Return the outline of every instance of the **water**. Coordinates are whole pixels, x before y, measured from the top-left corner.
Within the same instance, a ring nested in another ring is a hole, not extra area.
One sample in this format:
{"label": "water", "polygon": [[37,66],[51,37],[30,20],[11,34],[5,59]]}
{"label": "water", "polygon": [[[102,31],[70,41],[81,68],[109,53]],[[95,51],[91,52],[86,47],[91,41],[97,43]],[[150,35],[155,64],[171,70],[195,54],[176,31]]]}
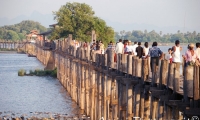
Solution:
{"label": "water", "polygon": [[66,91],[57,79],[50,77],[25,76],[22,77],[18,76],[18,70],[24,68],[22,69],[28,70],[43,69],[44,67],[37,59],[32,57],[28,57],[24,54],[8,53],[0,53],[0,117],[9,114],[14,113],[13,115],[17,116],[23,115],[28,116],[32,116],[40,113],[40,112],[48,114],[61,114],[69,116],[74,116],[78,114],[79,110],[77,106],[71,99]]}
{"label": "water", "polygon": [[[168,49],[173,47],[171,46],[158,46],[161,50],[162,52],[167,53],[168,53]],[[185,46],[181,46],[182,48],[181,55],[184,55],[187,50],[187,46],[183,45]]]}

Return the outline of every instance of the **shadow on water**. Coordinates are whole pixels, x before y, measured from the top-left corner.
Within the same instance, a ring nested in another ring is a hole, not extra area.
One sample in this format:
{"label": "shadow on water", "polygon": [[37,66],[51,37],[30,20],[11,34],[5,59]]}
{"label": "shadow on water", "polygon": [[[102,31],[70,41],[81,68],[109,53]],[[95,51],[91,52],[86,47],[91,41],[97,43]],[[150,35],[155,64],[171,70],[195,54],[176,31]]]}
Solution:
{"label": "shadow on water", "polygon": [[13,54],[0,53],[0,110],[0,117],[6,116],[8,117],[18,117],[22,115],[26,117],[35,116],[44,117],[63,116],[70,117],[79,115],[79,108],[75,102],[73,102],[69,95],[64,88],[57,79],[50,77],[24,76],[22,77],[18,76],[18,70],[22,68],[26,70],[42,69],[45,67],[35,58],[31,57],[27,57],[27,55],[21,54],[17,54],[13,53]]}

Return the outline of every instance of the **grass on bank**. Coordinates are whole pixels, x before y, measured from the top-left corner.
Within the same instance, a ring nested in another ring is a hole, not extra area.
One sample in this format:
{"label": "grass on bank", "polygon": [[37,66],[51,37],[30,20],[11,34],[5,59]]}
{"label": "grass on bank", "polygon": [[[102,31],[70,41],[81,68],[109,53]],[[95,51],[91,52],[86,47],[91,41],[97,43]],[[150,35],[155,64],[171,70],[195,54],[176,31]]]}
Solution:
{"label": "grass on bank", "polygon": [[33,71],[34,70],[30,70],[28,74],[27,74],[25,70],[21,69],[18,71],[18,76],[25,76],[23,75],[30,76],[34,76],[32,75],[39,76],[48,76],[55,77],[56,79],[57,75],[57,68],[53,69],[55,70],[43,70],[37,69]]}
{"label": "grass on bank", "polygon": [[9,48],[11,49],[5,48],[0,48],[0,51],[17,51],[17,49]]}

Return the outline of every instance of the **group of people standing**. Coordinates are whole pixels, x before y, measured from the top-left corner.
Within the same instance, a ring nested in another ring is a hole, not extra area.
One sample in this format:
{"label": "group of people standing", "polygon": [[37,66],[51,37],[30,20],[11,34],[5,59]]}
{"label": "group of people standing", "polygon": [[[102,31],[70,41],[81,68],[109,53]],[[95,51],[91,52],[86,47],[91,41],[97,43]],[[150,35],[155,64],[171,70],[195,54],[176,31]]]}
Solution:
{"label": "group of people standing", "polygon": [[146,41],[144,44],[144,47],[141,46],[141,42],[134,42],[133,46],[131,43],[131,41],[124,41],[123,44],[121,38],[118,43],[116,45],[115,53],[118,54],[118,53],[125,54],[129,54],[137,56],[140,58],[145,59],[150,59],[151,62],[150,63],[152,67],[152,61],[155,59],[157,66],[159,63],[159,59],[161,59],[163,58],[169,61],[169,63],[181,63],[182,59],[182,57],[185,61],[185,66],[192,65],[197,64],[195,65],[200,65],[200,43],[196,43],[196,51],[195,49],[195,45],[192,43],[189,44],[188,47],[187,51],[181,57],[182,46],[181,48],[180,41],[178,40],[175,41],[175,45],[168,49],[168,53],[164,55],[160,48],[159,49],[158,44],[157,42],[153,42],[151,49]]}
{"label": "group of people standing", "polygon": [[[185,67],[189,65],[195,65],[193,64],[200,65],[199,62],[200,64],[200,43],[196,43],[196,51],[195,49],[195,45],[193,43],[189,43],[191,44],[188,44],[187,49],[185,53],[185,54],[182,55],[182,57],[185,61]],[[168,54],[165,55],[165,59],[169,60],[170,63],[177,63],[181,62],[181,55],[180,51],[182,51],[182,47],[180,45],[180,41],[178,40],[175,41],[175,46],[172,46],[174,47],[168,49]]]}
{"label": "group of people standing", "polygon": [[195,51],[195,46],[192,42],[188,45],[188,49],[185,53],[185,54],[181,56],[182,46],[181,48],[180,41],[178,40],[175,41],[175,45],[168,49],[168,53],[164,55],[160,48],[158,47],[158,43],[153,41],[151,49],[146,41],[144,44],[144,47],[142,47],[141,42],[133,42],[133,46],[132,43],[130,40],[125,40],[119,39],[119,41],[115,44],[112,42],[110,42],[106,50],[104,47],[104,45],[100,39],[100,41],[96,41],[94,40],[91,44],[91,50],[94,50],[98,52],[96,53],[102,54],[106,53],[107,50],[113,50],[115,53],[115,62],[117,61],[116,59],[116,55],[120,53],[121,54],[127,54],[137,56],[142,59],[150,59],[151,63],[151,65],[154,58],[157,66],[159,63],[159,59],[161,59],[163,58],[169,61],[169,63],[181,63],[182,57],[185,61],[185,66],[189,65],[193,65],[195,64],[200,65],[200,43],[196,43],[196,49]]}
{"label": "group of people standing", "polygon": [[104,54],[105,49],[104,51],[104,45],[101,40],[97,41],[93,40],[91,44],[90,45],[90,49],[95,51],[100,54]]}

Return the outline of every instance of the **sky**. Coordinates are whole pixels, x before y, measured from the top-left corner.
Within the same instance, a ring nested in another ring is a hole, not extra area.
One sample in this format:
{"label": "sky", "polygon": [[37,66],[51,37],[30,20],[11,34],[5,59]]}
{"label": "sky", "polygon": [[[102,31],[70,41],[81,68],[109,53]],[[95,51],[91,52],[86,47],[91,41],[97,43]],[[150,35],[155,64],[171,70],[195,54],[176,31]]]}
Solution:
{"label": "sky", "polygon": [[[29,16],[31,14],[36,11],[42,14],[52,14],[52,11],[58,11],[60,7],[68,2],[78,2],[85,3],[91,6],[95,12],[95,15],[101,18],[110,23],[114,29],[118,27],[117,24],[124,26],[131,25],[134,27],[134,24],[146,26],[150,25],[152,26],[159,27],[160,29],[164,28],[175,27],[185,33],[188,30],[195,30],[200,33],[200,0],[69,0],[12,0],[0,0],[0,18],[4,18],[13,19],[18,16],[23,15]],[[125,27],[121,29],[127,29]],[[52,18],[53,20],[53,15]]]}

